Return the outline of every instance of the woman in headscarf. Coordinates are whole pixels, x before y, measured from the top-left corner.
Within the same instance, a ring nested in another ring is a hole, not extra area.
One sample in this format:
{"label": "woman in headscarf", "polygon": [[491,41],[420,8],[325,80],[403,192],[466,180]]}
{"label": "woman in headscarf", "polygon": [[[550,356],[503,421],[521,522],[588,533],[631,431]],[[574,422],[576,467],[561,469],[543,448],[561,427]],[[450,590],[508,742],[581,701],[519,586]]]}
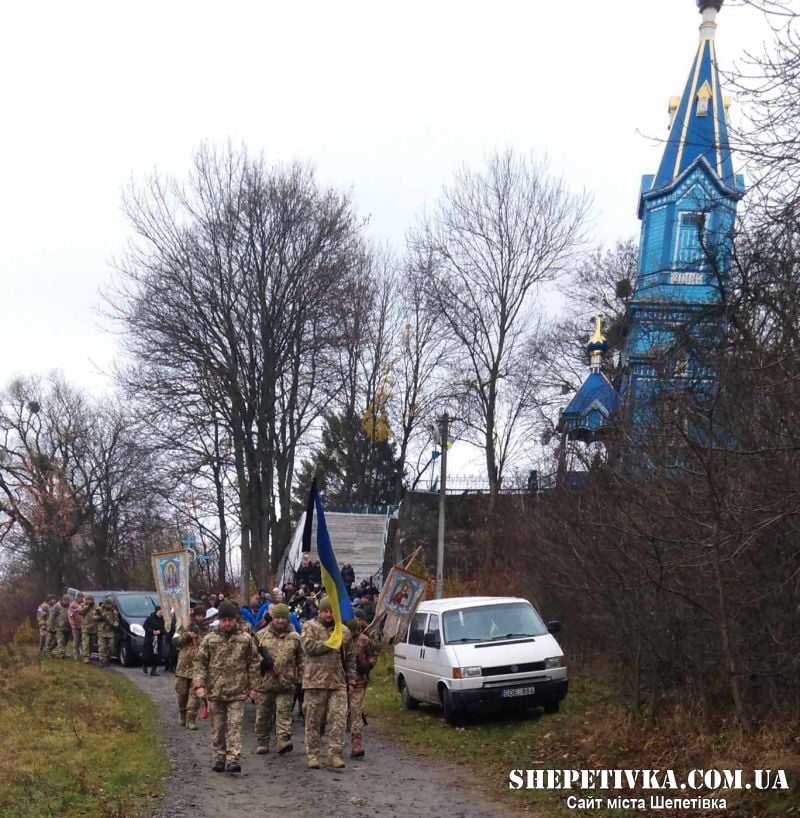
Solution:
{"label": "woman in headscarf", "polygon": [[157,668],[160,664],[162,639],[165,632],[165,625],[163,613],[161,606],[157,606],[153,612],[147,618],[143,624],[145,632],[144,644],[142,654],[142,662],[143,672],[147,674],[149,666],[151,676],[157,676]]}

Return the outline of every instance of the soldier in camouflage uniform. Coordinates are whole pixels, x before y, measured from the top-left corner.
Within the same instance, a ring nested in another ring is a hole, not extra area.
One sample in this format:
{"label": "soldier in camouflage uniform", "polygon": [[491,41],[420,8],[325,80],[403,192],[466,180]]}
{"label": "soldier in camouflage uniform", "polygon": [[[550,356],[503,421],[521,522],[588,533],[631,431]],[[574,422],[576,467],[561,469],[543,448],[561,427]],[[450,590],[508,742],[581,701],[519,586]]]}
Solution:
{"label": "soldier in camouflage uniform", "polygon": [[179,650],[175,672],[175,687],[179,708],[179,723],[190,730],[197,730],[196,718],[199,710],[199,702],[195,694],[192,683],[193,665],[196,654],[201,641],[209,632],[209,628],[205,623],[206,609],[200,605],[192,610],[190,623],[188,627],[182,625],[173,636],[172,645]]}
{"label": "soldier in camouflage uniform", "polygon": [[73,646],[73,658],[77,661],[80,657],[82,638],[82,618],[80,611],[84,603],[84,595],[79,593],[69,607],[68,616],[70,624]]}
{"label": "soldier in camouflage uniform", "polygon": [[365,755],[362,744],[363,705],[370,674],[378,659],[378,649],[374,642],[364,631],[367,625],[365,613],[361,610],[355,610],[355,619],[347,623],[355,640],[355,653],[356,673],[355,682],[350,692],[349,703],[349,717],[351,737],[351,758],[361,758]]}
{"label": "soldier in camouflage uniform", "polygon": [[51,629],[55,631],[56,645],[54,652],[54,656],[61,658],[65,658],[66,652],[66,644],[70,636],[71,628],[69,617],[69,612],[71,600],[68,595],[64,595],[61,599],[60,603],[56,605],[50,615]]}
{"label": "soldier in camouflage uniform", "polygon": [[304,653],[304,666],[303,679],[307,765],[308,769],[318,769],[320,764],[321,727],[325,723],[328,740],[329,766],[336,768],[344,767],[343,746],[348,703],[348,693],[355,681],[355,651],[352,637],[348,628],[344,628],[341,647],[337,649],[330,648],[326,643],[334,628],[334,618],[330,600],[326,598],[319,603],[319,615],[304,624],[301,637]]}
{"label": "soldier in camouflage uniform", "polygon": [[52,608],[56,603],[57,599],[54,595],[50,595],[37,607],[37,624],[39,632],[39,652],[42,653],[48,649],[49,639],[49,615]]}
{"label": "soldier in camouflage uniform", "polygon": [[257,707],[255,723],[255,731],[257,739],[257,752],[261,754],[269,752],[269,741],[274,725],[276,729],[276,749],[279,755],[292,751],[292,716],[295,688],[302,678],[303,668],[303,653],[300,637],[290,625],[288,605],[276,604],[270,608],[272,618],[270,624],[259,632],[256,637],[260,646],[266,649],[274,662],[273,666],[260,680],[259,691],[262,695]]}
{"label": "soldier in camouflage uniform", "polygon": [[47,652],[52,653],[56,650],[57,643],[56,632],[56,622],[60,603],[58,597],[54,596],[48,612],[47,625],[48,635],[46,647]]}
{"label": "soldier in camouflage uniform", "polygon": [[240,628],[237,622],[238,613],[235,605],[225,600],[219,606],[218,615],[219,625],[217,631],[211,631],[200,643],[193,665],[193,685],[197,699],[208,699],[211,722],[214,762],[212,769],[216,772],[226,771],[234,773],[240,772],[241,738],[245,699],[249,696],[256,702],[259,696],[256,687],[259,681],[260,657],[256,640]]}
{"label": "soldier in camouflage uniform", "polygon": [[107,596],[100,607],[94,612],[94,620],[97,630],[98,652],[100,666],[108,666],[119,624],[119,616],[111,596]]}
{"label": "soldier in camouflage uniform", "polygon": [[92,636],[97,633],[97,627],[95,617],[96,611],[93,594],[85,596],[84,603],[79,610],[82,622],[82,631],[81,652],[83,663],[90,663]]}

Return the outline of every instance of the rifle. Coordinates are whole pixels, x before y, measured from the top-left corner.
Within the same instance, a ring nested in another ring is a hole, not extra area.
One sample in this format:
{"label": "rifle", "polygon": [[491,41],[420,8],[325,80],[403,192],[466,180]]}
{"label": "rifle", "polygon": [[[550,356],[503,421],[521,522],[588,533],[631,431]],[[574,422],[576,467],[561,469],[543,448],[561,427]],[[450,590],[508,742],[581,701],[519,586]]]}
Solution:
{"label": "rifle", "polygon": [[260,666],[260,672],[264,677],[274,666],[274,661],[272,657],[265,647],[259,644],[258,647],[258,651],[261,657]]}

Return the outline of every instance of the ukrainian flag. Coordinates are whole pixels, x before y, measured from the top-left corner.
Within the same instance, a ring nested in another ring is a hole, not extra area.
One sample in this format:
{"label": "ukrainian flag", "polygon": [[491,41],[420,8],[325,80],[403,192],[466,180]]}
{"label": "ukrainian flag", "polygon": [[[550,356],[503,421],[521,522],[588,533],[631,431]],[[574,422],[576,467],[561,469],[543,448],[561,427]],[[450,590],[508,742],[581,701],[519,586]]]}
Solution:
{"label": "ukrainian flag", "polygon": [[[311,485],[308,509],[312,510],[312,502],[317,515],[317,533],[316,546],[321,568],[321,578],[331,602],[335,625],[332,633],[326,643],[330,648],[338,650],[341,646],[343,635],[343,623],[354,618],[349,596],[344,585],[330,538],[315,479]],[[310,519],[311,515],[307,511],[306,530],[310,530],[311,523]]]}

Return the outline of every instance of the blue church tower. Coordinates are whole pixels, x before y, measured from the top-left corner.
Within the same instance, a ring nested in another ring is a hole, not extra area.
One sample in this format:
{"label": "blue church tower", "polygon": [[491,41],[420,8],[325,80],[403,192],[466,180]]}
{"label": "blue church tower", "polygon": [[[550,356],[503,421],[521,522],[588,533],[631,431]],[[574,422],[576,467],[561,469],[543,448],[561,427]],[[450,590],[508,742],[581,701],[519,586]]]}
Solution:
{"label": "blue church tower", "polygon": [[730,269],[737,202],[745,192],[743,178],[734,174],[727,125],[728,100],[721,92],[715,47],[716,19],[725,0],[696,0],[702,19],[699,42],[682,96],[669,100],[669,133],[657,174],[643,176],[638,203],[638,217],[642,221],[637,276],[625,316],[624,343],[621,358],[621,377],[613,385],[601,371],[602,354],[607,350],[601,315],[597,317],[595,331],[587,348],[591,358],[591,373],[558,419],[556,430],[560,435],[558,478],[578,487],[580,473],[570,471],[575,444],[608,446],[624,416],[634,431],[645,434],[657,417],[651,410],[653,400],[666,390],[688,392],[700,400],[714,388],[715,373],[702,354],[722,339],[724,330],[722,307]]}
{"label": "blue church tower", "polygon": [[715,47],[716,19],[724,0],[696,0],[702,16],[699,43],[682,96],[671,99],[669,134],[657,174],[643,176],[638,203],[641,229],[638,272],[626,317],[627,333],[622,357],[621,408],[635,426],[647,423],[647,406],[658,389],[713,383],[713,372],[704,365],[700,351],[721,337],[722,325],[719,312],[729,273],[736,206],[744,191],[743,177],[734,175],[728,136],[727,109],[729,100],[721,92]]}

